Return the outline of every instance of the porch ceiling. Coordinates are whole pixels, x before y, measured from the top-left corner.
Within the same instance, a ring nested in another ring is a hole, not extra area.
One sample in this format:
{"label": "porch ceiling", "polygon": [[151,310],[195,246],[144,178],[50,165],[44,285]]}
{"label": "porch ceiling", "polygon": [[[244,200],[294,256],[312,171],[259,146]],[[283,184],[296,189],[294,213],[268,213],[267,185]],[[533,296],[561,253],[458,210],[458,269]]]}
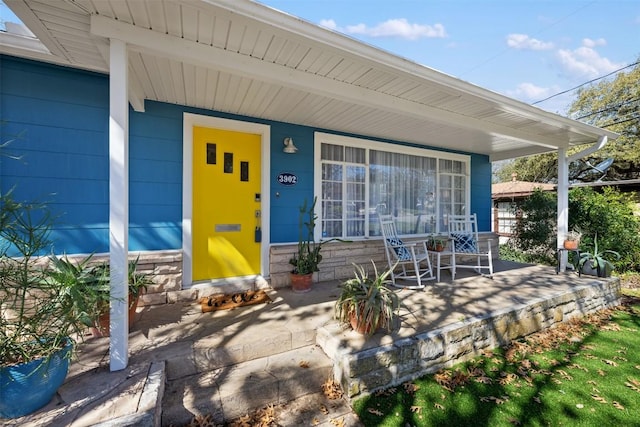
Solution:
{"label": "porch ceiling", "polygon": [[126,41],[129,49],[129,100],[136,110],[143,111],[145,99],[178,104],[350,133],[410,142],[416,144],[485,154],[496,160],[534,154],[596,141],[601,135],[615,140],[617,134],[564,118],[481,88],[254,2],[244,0],[4,0],[46,47],[38,46],[26,37],[0,33],[0,52],[108,73],[109,37]]}

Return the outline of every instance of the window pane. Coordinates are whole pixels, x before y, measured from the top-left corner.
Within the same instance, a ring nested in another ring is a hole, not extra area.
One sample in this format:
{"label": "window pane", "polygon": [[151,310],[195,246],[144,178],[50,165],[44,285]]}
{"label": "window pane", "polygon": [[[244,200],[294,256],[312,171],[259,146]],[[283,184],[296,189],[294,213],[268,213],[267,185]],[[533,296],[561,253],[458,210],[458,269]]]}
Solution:
{"label": "window pane", "polygon": [[326,160],[343,161],[344,159],[343,146],[336,145],[323,143],[321,146],[321,156],[322,160]]}
{"label": "window pane", "polygon": [[342,181],[342,166],[337,164],[328,164],[326,163],[322,165],[322,180],[327,180]]}
{"label": "window pane", "polygon": [[345,147],[345,161],[351,163],[357,163],[362,164],[366,163],[366,150],[361,148],[349,147]]}
{"label": "window pane", "polygon": [[392,153],[372,150],[370,160],[370,200],[369,211],[376,214],[371,216],[369,229],[370,235],[377,235],[379,231],[377,214],[386,213],[390,213],[394,215],[399,234],[420,234],[433,232],[435,211],[435,186],[436,180],[435,159],[398,153]]}

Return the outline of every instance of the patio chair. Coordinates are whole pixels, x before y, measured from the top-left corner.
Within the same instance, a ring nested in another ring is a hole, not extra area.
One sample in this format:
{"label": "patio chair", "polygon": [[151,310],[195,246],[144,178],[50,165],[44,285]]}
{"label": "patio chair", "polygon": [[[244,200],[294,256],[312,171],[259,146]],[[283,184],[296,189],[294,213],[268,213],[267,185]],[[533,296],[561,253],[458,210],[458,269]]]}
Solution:
{"label": "patio chair", "polygon": [[[379,217],[385,248],[386,255],[389,267],[391,271],[392,286],[410,289],[423,289],[425,286],[424,281],[435,279],[432,270],[427,247],[426,241],[405,243],[399,238],[394,220],[391,215],[380,215]],[[417,284],[398,283],[399,280],[404,281],[415,281]]]}
{"label": "patio chair", "polygon": [[480,247],[480,243],[478,239],[477,222],[476,213],[469,215],[448,215],[448,232],[453,244],[451,249],[454,253],[455,262],[453,263],[452,276],[455,279],[455,271],[459,268],[467,268],[472,269],[481,275],[485,270],[488,276],[493,276],[493,265],[491,244],[491,240],[487,240],[487,250],[483,251]]}

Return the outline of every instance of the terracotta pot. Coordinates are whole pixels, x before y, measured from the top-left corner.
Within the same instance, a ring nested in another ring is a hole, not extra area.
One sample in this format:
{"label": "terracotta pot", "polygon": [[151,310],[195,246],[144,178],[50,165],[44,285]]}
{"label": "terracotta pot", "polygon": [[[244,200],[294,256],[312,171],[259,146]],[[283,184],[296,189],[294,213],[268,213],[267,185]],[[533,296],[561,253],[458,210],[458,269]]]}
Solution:
{"label": "terracotta pot", "polygon": [[436,244],[434,245],[429,245],[427,246],[428,250],[439,252],[442,252],[444,249],[444,245],[442,244]]}
{"label": "terracotta pot", "polygon": [[374,331],[378,329],[377,325],[373,325],[369,323],[358,323],[356,319],[355,311],[350,312],[350,324],[353,330],[361,334],[366,335],[370,335]]}
{"label": "terracotta pot", "polygon": [[[97,324],[95,327],[91,328],[91,332],[94,337],[106,337],[110,336],[110,314],[107,306],[107,311],[98,318]],[[139,296],[135,296],[130,293],[129,297],[128,325],[130,331],[134,323]]]}
{"label": "terracotta pot", "polygon": [[311,290],[312,286],[313,273],[305,274],[303,275],[291,273],[291,279],[292,289],[294,292],[301,293],[309,292]]}
{"label": "terracotta pot", "polygon": [[569,241],[570,240],[565,240],[563,244],[565,249],[570,250],[577,250],[579,242],[577,240],[573,240]]}

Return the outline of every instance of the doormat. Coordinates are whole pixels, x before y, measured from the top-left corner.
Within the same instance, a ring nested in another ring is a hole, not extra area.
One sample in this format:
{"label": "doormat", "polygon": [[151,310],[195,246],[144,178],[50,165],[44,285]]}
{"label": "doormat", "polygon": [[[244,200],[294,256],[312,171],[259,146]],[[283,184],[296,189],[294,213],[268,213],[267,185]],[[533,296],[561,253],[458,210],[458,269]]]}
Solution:
{"label": "doormat", "polygon": [[271,300],[264,290],[253,291],[252,289],[247,291],[230,294],[216,294],[206,297],[201,298],[200,300],[202,312],[208,312],[220,310],[227,310],[249,305],[272,302]]}

